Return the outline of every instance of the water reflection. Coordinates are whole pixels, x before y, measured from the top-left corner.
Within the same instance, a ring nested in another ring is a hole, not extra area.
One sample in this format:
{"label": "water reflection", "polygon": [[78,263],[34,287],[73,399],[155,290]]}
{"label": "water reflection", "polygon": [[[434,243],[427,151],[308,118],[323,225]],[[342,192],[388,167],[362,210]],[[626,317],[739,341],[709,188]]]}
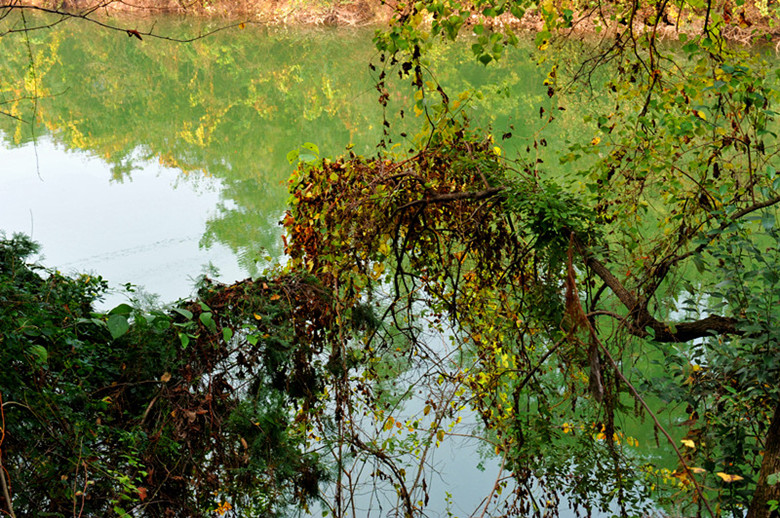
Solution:
{"label": "water reflection", "polygon": [[[371,153],[381,138],[383,113],[374,88],[375,76],[364,64],[375,58],[369,32],[302,32],[253,28],[219,35],[187,45],[138,40],[90,26],[71,24],[33,35],[35,76],[31,82],[28,49],[11,35],[1,39],[0,92],[3,110],[20,119],[0,116],[0,168],[0,230],[28,232],[42,244],[47,264],[68,271],[97,272],[116,284],[138,283],[167,301],[190,295],[194,279],[209,262],[217,266],[225,283],[258,273],[264,256],[281,254],[278,222],[286,206],[286,180],[291,170],[286,154],[304,142],[315,142],[324,156],[341,155],[348,145],[357,153]],[[549,124],[550,104],[543,81],[547,75],[536,67],[527,50],[520,50],[497,67],[482,68],[462,45],[434,49],[436,77],[454,93],[492,83],[491,96],[469,98],[466,109],[483,124],[495,124],[497,135],[512,133],[512,139],[498,143],[528,150],[530,157],[546,160],[546,148],[560,149],[577,130],[580,111],[555,112],[556,124]],[[497,465],[488,465],[486,475],[479,472],[473,442],[461,447],[453,441],[433,457],[447,467],[435,486],[430,509],[445,509],[446,491],[455,495],[453,513],[461,515],[472,513],[495,480]],[[399,152],[411,144],[400,133],[418,122],[389,116]],[[185,30],[184,25],[168,22],[158,24],[159,32]],[[408,104],[411,99],[399,93],[390,98],[396,108]],[[369,492],[366,506],[378,509]],[[36,104],[25,99],[38,94]],[[562,175],[557,163],[549,167]],[[105,301],[108,307],[121,300]]]}
{"label": "water reflection", "polygon": [[[168,301],[187,296],[192,292],[193,277],[198,275],[206,264],[218,265],[224,279],[238,279],[244,274],[228,247],[216,243],[208,249],[198,245],[221,194],[220,180],[205,177],[194,181],[180,178],[179,171],[138,160],[132,183],[112,181],[107,175],[105,161],[79,153],[68,152],[47,139],[38,140],[37,149],[30,143],[18,148],[0,150],[0,163],[4,166],[0,181],[0,205],[3,209],[0,224],[6,233],[25,232],[43,244],[44,263],[67,273],[84,272],[101,275],[115,286],[125,283],[139,284]],[[116,294],[104,302],[108,307],[122,301],[123,295]]]}
{"label": "water reflection", "polygon": [[[146,246],[159,245],[158,254],[149,254],[144,269],[136,259],[105,270],[90,258],[103,255],[102,248],[84,248],[78,254],[85,262],[68,257],[66,264],[83,269],[98,269],[117,282],[139,273],[134,281],[149,286],[166,300],[190,293],[179,283],[167,287],[165,279],[151,275],[173,266],[180,249],[163,244],[191,240],[193,235],[205,250],[201,258],[223,257],[226,247],[235,257],[217,262],[226,281],[257,274],[264,256],[281,253],[278,222],[286,204],[286,180],[292,169],[286,159],[287,152],[305,142],[316,142],[323,156],[341,155],[349,145],[357,153],[371,153],[382,137],[383,112],[374,83],[381,67],[371,41],[371,31],[294,31],[249,27],[187,44],[129,38],[86,24],[65,24],[48,31],[37,31],[31,41],[34,59],[32,68],[22,36],[7,35],[0,42],[5,59],[0,64],[0,93],[7,116],[0,116],[0,134],[9,150],[47,136],[61,148],[42,143],[37,148],[43,162],[58,164],[64,148],[90,157],[90,169],[104,178],[105,193],[92,186],[86,198],[79,198],[75,188],[64,191],[58,213],[71,213],[73,202],[91,214],[71,223],[77,233],[96,235],[95,223],[124,203],[136,205],[135,201],[103,203],[123,191],[107,181],[137,183],[159,164],[172,177],[165,187],[152,187],[146,198],[158,197],[156,221],[177,220],[183,213],[170,186],[177,170],[184,186],[198,185],[198,199],[185,204],[200,216],[186,218],[193,225],[176,229],[165,240],[151,236],[150,224],[137,215],[124,217],[124,234],[147,234]],[[437,78],[455,93],[483,84],[499,84],[500,95],[469,99],[467,110],[478,119],[512,131],[521,148],[545,123],[526,119],[526,113],[538,113],[540,104],[547,103],[543,76],[523,49],[499,68],[478,65],[462,46],[444,46],[434,51]],[[400,132],[419,126],[419,119],[393,117],[410,99],[398,89],[387,112],[400,152],[411,146]],[[156,32],[174,35],[195,30],[188,21],[164,20],[158,22]],[[62,241],[45,239],[38,233],[53,265]],[[34,183],[8,193],[15,198],[38,197]],[[200,272],[200,265],[182,262],[178,267],[192,275]],[[373,72],[365,65],[372,59],[379,67]],[[69,240],[65,249],[73,249],[78,241]],[[23,162],[35,163],[30,155]]]}

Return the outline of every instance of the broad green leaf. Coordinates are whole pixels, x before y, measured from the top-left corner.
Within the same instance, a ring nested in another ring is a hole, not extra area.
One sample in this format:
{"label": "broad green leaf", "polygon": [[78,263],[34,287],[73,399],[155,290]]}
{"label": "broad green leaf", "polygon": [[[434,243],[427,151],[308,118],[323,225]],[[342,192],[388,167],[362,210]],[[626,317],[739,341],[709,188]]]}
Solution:
{"label": "broad green leaf", "polygon": [[128,315],[132,313],[133,307],[125,303],[122,303],[110,310],[108,314],[111,315],[117,314],[122,315]]}
{"label": "broad green leaf", "polygon": [[106,323],[109,331],[113,339],[116,339],[124,335],[129,329],[129,324],[126,316],[118,314],[110,315]]}

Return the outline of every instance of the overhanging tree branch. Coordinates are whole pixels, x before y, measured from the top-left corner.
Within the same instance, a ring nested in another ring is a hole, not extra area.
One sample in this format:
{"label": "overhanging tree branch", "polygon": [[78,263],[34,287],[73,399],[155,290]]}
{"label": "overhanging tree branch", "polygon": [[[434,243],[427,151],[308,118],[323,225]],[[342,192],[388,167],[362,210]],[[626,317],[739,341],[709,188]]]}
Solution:
{"label": "overhanging tree branch", "polygon": [[737,319],[715,315],[711,315],[699,320],[674,324],[667,323],[660,321],[651,315],[647,308],[647,302],[628,291],[612,273],[607,269],[605,265],[586,251],[581,249],[581,253],[587,265],[611,290],[630,313],[627,320],[629,333],[639,337],[646,337],[652,333],[654,341],[663,342],[685,342],[698,338],[728,334],[739,334],[737,327]]}
{"label": "overhanging tree branch", "polygon": [[443,194],[436,196],[413,201],[399,207],[397,211],[421,205],[446,203],[455,201],[466,200],[472,200],[477,201],[489,198],[498,194],[506,189],[503,187],[496,187],[474,192],[456,192]]}

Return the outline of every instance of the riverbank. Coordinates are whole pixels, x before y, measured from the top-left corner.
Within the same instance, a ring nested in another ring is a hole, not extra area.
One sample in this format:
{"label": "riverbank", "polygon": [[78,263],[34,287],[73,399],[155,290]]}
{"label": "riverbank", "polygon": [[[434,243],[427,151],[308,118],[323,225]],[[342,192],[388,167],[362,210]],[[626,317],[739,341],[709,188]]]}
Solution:
{"label": "riverbank", "polygon": [[[388,22],[396,9],[396,0],[138,0],[131,2],[120,0],[28,0],[19,3],[57,12],[65,12],[88,16],[96,15],[146,17],[165,14],[238,20],[274,25],[328,26],[356,26],[375,25]],[[742,6],[724,11],[728,16],[721,30],[726,39],[745,45],[780,41],[780,18],[778,14],[758,7],[758,2],[745,2]],[[638,11],[631,22],[635,32],[652,31],[660,38],[676,38],[679,33],[700,34],[704,18],[696,13],[681,12],[670,5],[659,15],[651,5]],[[571,26],[567,30],[573,33],[609,35],[622,30],[628,21],[611,15],[607,6],[603,9],[572,13]],[[532,32],[543,30],[543,19],[535,9],[528,9],[520,20],[509,14],[485,20],[475,13],[465,24],[474,24],[484,21],[495,28],[505,27]]]}
{"label": "riverbank", "polygon": [[392,13],[392,8],[381,0],[135,0],[131,2],[120,0],[29,0],[21,3],[45,10],[90,15],[148,17],[163,14],[249,21],[274,25],[325,25],[356,26],[376,24],[388,21]]}

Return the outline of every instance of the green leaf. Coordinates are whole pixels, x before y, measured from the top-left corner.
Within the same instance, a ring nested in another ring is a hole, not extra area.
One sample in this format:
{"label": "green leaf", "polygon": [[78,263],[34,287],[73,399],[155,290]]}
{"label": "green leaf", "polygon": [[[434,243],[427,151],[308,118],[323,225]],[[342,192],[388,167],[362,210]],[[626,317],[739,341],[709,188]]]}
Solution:
{"label": "green leaf", "polygon": [[111,335],[114,340],[124,335],[129,329],[129,324],[126,316],[118,314],[116,314],[109,316],[106,324]]}
{"label": "green leaf", "polygon": [[320,153],[319,147],[311,142],[307,142],[301,145],[302,149],[310,151],[311,153],[317,157],[319,157]]}
{"label": "green leaf", "polygon": [[192,312],[182,308],[174,308],[173,311],[174,311],[185,317],[186,319],[190,320],[194,317],[193,316]]}
{"label": "green leaf", "polygon": [[224,341],[229,343],[233,336],[233,331],[231,328],[225,327],[222,331]]}
{"label": "green leaf", "polygon": [[190,337],[185,333],[179,333],[178,335],[183,349],[186,349],[189,344],[190,340]]}
{"label": "green leaf", "polygon": [[517,5],[513,5],[510,9],[511,14],[517,18],[518,19],[522,19],[525,13],[525,9]]}
{"label": "green leaf", "polygon": [[692,258],[694,264],[696,268],[699,273],[704,273],[707,269],[706,265],[704,261],[701,256],[695,254]]}
{"label": "green leaf", "polygon": [[28,353],[33,357],[36,363],[41,364],[45,364],[48,359],[48,352],[46,348],[40,345],[36,344],[28,348]]}
{"label": "green leaf", "polygon": [[761,222],[763,227],[766,232],[770,231],[774,228],[776,221],[774,215],[770,213],[766,213],[763,217]]}
{"label": "green leaf", "polygon": [[132,313],[133,307],[125,303],[122,303],[117,306],[108,312],[109,315],[119,314],[120,315],[128,315]]}
{"label": "green leaf", "polygon": [[298,161],[299,157],[299,150],[295,149],[287,153],[286,157],[289,164],[294,164]]}
{"label": "green leaf", "polygon": [[486,65],[490,63],[493,59],[491,55],[487,54],[483,54],[477,59],[484,65]]}
{"label": "green leaf", "polygon": [[216,332],[216,325],[213,320],[212,313],[206,312],[200,314],[199,319],[210,332]]}

